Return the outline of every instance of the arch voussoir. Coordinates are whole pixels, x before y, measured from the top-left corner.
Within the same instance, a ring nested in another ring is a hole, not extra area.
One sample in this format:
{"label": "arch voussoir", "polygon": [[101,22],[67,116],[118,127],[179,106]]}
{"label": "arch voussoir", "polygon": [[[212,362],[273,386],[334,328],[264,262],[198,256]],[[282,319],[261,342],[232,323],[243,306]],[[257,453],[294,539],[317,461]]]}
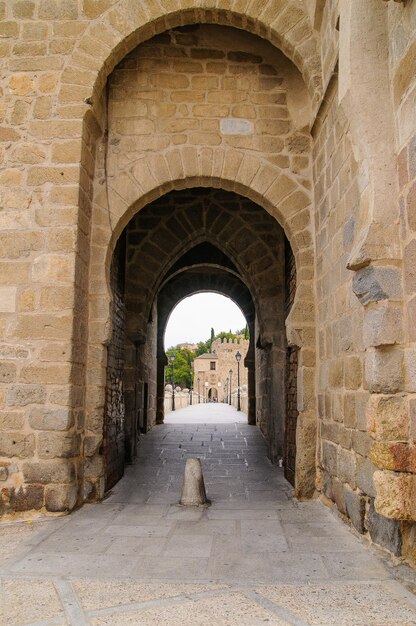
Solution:
{"label": "arch voussoir", "polygon": [[[94,18],[83,34],[69,59],[65,70],[67,83],[61,86],[61,98],[65,97],[66,86],[75,84],[79,86],[85,100],[91,98],[104,86],[107,77],[119,61],[139,44],[164,31],[186,24],[212,22],[246,29],[268,40],[282,51],[300,70],[308,87],[314,87],[314,93],[320,90],[320,81],[317,85],[316,74],[321,64],[317,49],[315,34],[306,11],[297,0],[291,0],[283,5],[271,1],[264,3],[221,0],[201,0],[197,3],[191,0],[183,0],[159,2],[152,0],[144,0],[139,3],[132,0],[122,0],[116,5]],[[85,77],[80,85],[81,75]],[[84,75],[87,70],[90,76]]]}

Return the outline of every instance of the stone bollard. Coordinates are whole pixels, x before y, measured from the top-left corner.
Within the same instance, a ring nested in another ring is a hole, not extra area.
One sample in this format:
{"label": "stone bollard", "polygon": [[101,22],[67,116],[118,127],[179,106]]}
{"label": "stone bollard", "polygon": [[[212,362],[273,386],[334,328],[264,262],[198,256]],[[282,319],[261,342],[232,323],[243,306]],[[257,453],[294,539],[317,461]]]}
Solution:
{"label": "stone bollard", "polygon": [[200,458],[189,458],[186,462],[180,504],[187,506],[199,506],[208,504],[206,494]]}

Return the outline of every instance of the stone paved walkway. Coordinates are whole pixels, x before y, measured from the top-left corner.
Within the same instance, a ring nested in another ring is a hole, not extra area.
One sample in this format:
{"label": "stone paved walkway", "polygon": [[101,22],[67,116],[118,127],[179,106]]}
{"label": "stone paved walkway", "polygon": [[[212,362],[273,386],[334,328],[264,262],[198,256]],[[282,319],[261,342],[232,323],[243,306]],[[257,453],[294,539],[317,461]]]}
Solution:
{"label": "stone paved walkway", "polygon": [[[145,625],[301,625],[400,626],[416,624],[416,598],[394,578],[392,567],[319,502],[299,502],[292,500],[292,491],[281,471],[267,461],[263,439],[257,429],[246,424],[246,416],[223,404],[199,405],[170,414],[165,425],[156,427],[142,440],[139,458],[103,503],[85,506],[70,516],[18,522],[0,527],[0,624],[8,625]],[[178,506],[184,463],[189,455],[202,458],[207,492],[213,504],[207,509],[189,509]]]}

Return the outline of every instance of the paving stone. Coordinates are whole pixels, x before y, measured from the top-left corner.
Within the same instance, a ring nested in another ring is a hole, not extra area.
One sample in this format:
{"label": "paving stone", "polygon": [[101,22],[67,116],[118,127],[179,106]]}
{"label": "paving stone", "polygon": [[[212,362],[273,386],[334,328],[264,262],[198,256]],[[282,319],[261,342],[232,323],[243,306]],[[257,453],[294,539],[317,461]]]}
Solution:
{"label": "paving stone", "polygon": [[[179,496],[184,463],[181,449],[176,445],[169,456],[160,455],[168,435],[174,435],[177,428],[191,437],[194,425],[164,426],[151,432],[151,444],[136,464],[128,467],[124,478],[102,504],[84,506],[70,516],[31,525],[15,524],[0,542],[0,556],[5,543],[10,544],[13,533],[18,540],[11,552],[15,560],[5,559],[0,573],[5,578],[44,577],[45,584],[55,577],[63,586],[57,590],[62,605],[78,611],[74,623],[108,624],[163,623],[172,623],[175,607],[184,605],[183,623],[204,623],[251,626],[256,623],[283,624],[309,623],[392,626],[389,612],[376,602],[369,580],[382,587],[392,583],[383,562],[319,501],[300,502],[292,499],[293,490],[283,477],[282,470],[269,464],[264,454],[253,454],[253,470],[231,467],[223,474],[205,467],[206,484],[218,498],[209,508],[197,509],[170,504],[172,492]],[[296,605],[294,593],[285,591],[288,585],[302,595],[312,585],[334,599],[346,585],[348,599],[350,581],[363,581],[362,598],[368,597],[366,613],[360,604],[339,603],[331,607],[312,601]],[[258,432],[243,424],[238,435],[261,451],[264,442]],[[147,502],[133,503],[135,488],[149,491]],[[260,583],[275,590],[276,594],[262,593]],[[72,578],[72,586],[65,587],[67,578]],[[149,502],[152,498],[159,500],[156,504]]]}

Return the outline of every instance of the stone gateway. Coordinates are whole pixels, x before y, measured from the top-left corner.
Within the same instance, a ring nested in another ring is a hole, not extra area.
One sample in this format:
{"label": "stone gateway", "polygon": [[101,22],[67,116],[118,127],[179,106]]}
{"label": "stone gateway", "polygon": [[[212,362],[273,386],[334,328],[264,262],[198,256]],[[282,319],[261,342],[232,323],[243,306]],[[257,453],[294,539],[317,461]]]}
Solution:
{"label": "stone gateway", "polygon": [[2,62],[0,118],[0,387],[0,513],[9,517],[26,511],[64,513],[86,502],[98,502],[123,474],[125,464],[135,459],[141,438],[164,421],[164,332],[170,313],[182,298],[201,291],[213,291],[232,297],[246,316],[250,337],[245,357],[249,422],[262,430],[272,462],[284,461],[285,473],[301,499],[317,494],[333,504],[354,528],[394,554],[416,561],[416,1],[242,0],[8,0],[0,2],[0,47]]}

